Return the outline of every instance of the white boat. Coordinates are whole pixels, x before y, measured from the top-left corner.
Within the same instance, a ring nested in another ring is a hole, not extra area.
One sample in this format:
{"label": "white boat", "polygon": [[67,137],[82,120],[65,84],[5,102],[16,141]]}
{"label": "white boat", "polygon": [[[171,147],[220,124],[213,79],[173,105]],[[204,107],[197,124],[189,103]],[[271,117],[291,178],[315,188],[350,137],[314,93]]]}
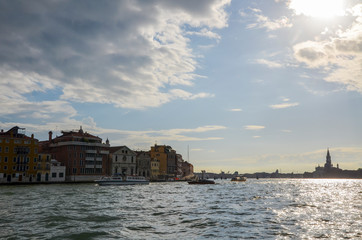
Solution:
{"label": "white boat", "polygon": [[235,176],[237,177],[233,177],[231,180],[231,181],[235,181],[242,182],[246,181],[248,179],[244,176]]}
{"label": "white boat", "polygon": [[145,177],[141,176],[125,176],[115,175],[117,176],[105,177],[100,178],[102,179],[96,180],[95,181],[96,183],[103,186],[104,185],[140,185],[144,184],[148,185],[149,184],[149,180],[145,179]]}

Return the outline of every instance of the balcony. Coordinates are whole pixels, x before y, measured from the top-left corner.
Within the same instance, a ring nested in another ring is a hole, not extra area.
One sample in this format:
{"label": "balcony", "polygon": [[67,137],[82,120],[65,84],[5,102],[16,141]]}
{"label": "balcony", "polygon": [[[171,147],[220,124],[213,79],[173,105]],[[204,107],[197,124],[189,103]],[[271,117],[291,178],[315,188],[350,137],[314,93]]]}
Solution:
{"label": "balcony", "polygon": [[97,150],[85,150],[85,153],[91,153],[96,154],[97,152]]}

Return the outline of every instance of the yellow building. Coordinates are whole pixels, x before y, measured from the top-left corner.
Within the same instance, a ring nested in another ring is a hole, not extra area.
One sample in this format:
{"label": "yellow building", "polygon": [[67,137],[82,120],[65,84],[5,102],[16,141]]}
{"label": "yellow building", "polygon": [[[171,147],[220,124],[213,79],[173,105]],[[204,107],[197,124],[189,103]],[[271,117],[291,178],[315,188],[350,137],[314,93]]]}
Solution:
{"label": "yellow building", "polygon": [[151,162],[151,172],[150,179],[153,180],[158,180],[159,173],[160,173],[159,169],[160,165],[160,161],[156,158],[152,158],[154,159],[151,159],[150,164]]}
{"label": "yellow building", "polygon": [[162,145],[156,145],[155,143],[155,145],[151,147],[150,156],[151,154],[151,159],[155,159],[159,160],[159,179],[165,179],[172,178],[176,177],[177,171],[177,160],[176,151],[171,148],[170,146]]}
{"label": "yellow building", "polygon": [[48,182],[50,179],[50,172],[51,160],[51,156],[50,154],[46,154],[42,153],[38,155],[37,168],[36,181],[39,182]]}
{"label": "yellow building", "polygon": [[34,138],[34,134],[29,137],[25,135],[25,129],[16,126],[5,132],[1,129],[0,136],[0,183],[13,182],[34,182],[37,172],[38,143],[38,140]]}

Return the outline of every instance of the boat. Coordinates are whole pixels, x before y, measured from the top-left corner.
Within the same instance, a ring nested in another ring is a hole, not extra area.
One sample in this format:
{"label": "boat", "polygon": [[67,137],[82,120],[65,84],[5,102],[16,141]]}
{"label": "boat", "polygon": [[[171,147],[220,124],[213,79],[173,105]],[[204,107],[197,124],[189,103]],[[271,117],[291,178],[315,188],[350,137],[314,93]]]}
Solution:
{"label": "boat", "polygon": [[234,177],[230,180],[233,181],[243,182],[247,180],[247,178],[243,176],[239,177],[241,176],[238,176]]}
{"label": "boat", "polygon": [[209,180],[204,178],[205,170],[202,170],[202,175],[201,179],[198,179],[198,178],[194,180],[190,181],[188,181],[188,184],[214,184],[216,183],[212,180]]}
{"label": "boat", "polygon": [[212,180],[204,179],[197,179],[199,180],[189,181],[188,184],[214,184],[216,183]]}
{"label": "boat", "polygon": [[107,177],[103,177],[98,180],[95,180],[96,183],[102,186],[107,185],[146,185],[144,184],[148,185],[149,184],[149,180],[142,176],[127,176],[115,175],[113,176]]}

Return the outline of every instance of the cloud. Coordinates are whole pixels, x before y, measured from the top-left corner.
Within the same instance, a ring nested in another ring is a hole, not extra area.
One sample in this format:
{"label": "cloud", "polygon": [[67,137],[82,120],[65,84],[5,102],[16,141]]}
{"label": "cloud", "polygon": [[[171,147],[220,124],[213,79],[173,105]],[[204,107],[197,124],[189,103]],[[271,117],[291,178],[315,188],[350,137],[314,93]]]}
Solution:
{"label": "cloud", "polygon": [[185,33],[188,35],[193,35],[206,37],[212,39],[221,39],[220,35],[217,34],[207,29],[204,28],[199,31],[195,32],[190,32],[192,31]]}
{"label": "cloud", "polygon": [[[293,48],[295,59],[300,63],[305,64],[306,67],[311,68],[318,69],[325,74],[324,80],[341,84],[345,86],[347,90],[356,91],[362,93],[362,42],[362,16],[357,16],[348,29],[338,31],[332,36],[327,39],[321,40],[307,41],[296,44]],[[362,4],[359,4],[360,7],[355,6],[354,8],[353,14],[358,15],[358,14],[362,15]]]}
{"label": "cloud", "polygon": [[261,130],[265,128],[265,126],[257,125],[248,125],[244,126],[244,129],[249,130]]}
{"label": "cloud", "polygon": [[270,105],[269,104],[270,108],[275,109],[281,109],[285,108],[294,107],[299,105],[299,103],[283,103],[279,104]]}
{"label": "cloud", "polygon": [[[230,2],[229,0],[217,1],[156,1],[112,1],[106,2],[88,1],[67,2],[69,1],[6,2],[0,3],[0,64],[1,75],[7,78],[1,78],[1,86],[6,85],[11,88],[10,83],[21,78],[25,79],[23,89],[8,91],[1,89],[9,97],[21,98],[26,101],[25,94],[37,91],[46,91],[50,89],[60,89],[61,96],[54,100],[113,104],[118,107],[129,108],[139,108],[156,107],[178,98],[190,100],[202,97],[211,97],[211,93],[195,93],[182,90],[182,86],[191,86],[195,80],[201,77],[194,73],[198,66],[197,59],[189,45],[189,35],[219,39],[220,37],[211,30],[226,27],[228,17],[224,9]],[[185,92],[176,94],[173,89],[180,89]]]}
{"label": "cloud", "polygon": [[243,11],[239,11],[240,16],[244,18],[247,17],[252,17],[253,22],[247,25],[246,28],[249,29],[255,29],[266,28],[268,32],[269,31],[272,31],[277,30],[283,28],[289,28],[293,26],[293,25],[290,21],[286,16],[283,16],[278,19],[271,20],[266,16],[262,15],[262,11],[260,9],[250,8],[249,7],[248,12]]}
{"label": "cloud", "polygon": [[235,109],[231,109],[228,111],[235,112],[240,112],[243,110],[239,108],[233,108]]}
{"label": "cloud", "polygon": [[283,65],[277,62],[264,59],[256,59],[255,62],[259,64],[265,65],[270,68],[280,68],[284,67]]}

